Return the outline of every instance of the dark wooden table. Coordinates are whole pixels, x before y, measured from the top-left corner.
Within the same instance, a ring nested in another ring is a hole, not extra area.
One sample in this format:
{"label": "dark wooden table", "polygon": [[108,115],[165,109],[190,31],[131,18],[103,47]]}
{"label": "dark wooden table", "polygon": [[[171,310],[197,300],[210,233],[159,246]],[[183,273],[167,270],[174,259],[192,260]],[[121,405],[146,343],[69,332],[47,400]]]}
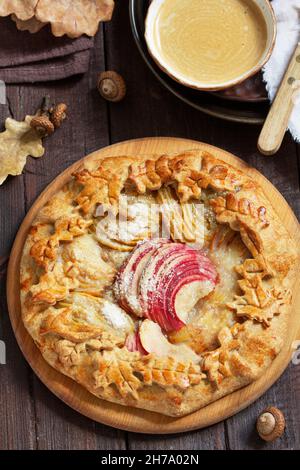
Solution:
{"label": "dark wooden table", "polygon": [[[1,124],[8,115],[18,119],[35,111],[44,95],[49,93],[56,102],[63,101],[69,104],[69,119],[55,135],[46,141],[46,155],[39,160],[29,159],[22,176],[11,178],[0,188],[0,340],[5,341],[7,350],[7,365],[0,365],[0,449],[185,449],[300,449],[300,366],[290,365],[281,378],[267,393],[251,406],[237,415],[210,428],[190,433],[170,436],[151,436],[122,432],[91,421],[69,408],[49,392],[33,373],[20,352],[11,328],[6,305],[5,288],[7,262],[11,246],[21,221],[39,193],[64,169],[87,154],[97,149],[122,140],[150,136],[176,136],[204,141],[226,149],[242,158],[267,176],[289,202],[296,214],[300,217],[299,176],[300,147],[287,135],[280,151],[275,158],[266,158],[259,155],[255,147],[260,128],[224,122],[208,117],[186,106],[164,89],[154,78],[141,59],[132,38],[129,23],[127,1],[118,2],[113,21],[103,27],[97,36],[90,71],[84,76],[53,83],[9,86],[7,92],[7,106],[0,106]],[[267,405],[279,406],[286,415],[287,429],[283,437],[273,444],[265,444],[257,438],[254,427],[255,421],[260,411]],[[100,98],[95,87],[97,73],[106,69],[118,70],[125,78],[128,86],[128,97],[119,104],[108,104]]]}

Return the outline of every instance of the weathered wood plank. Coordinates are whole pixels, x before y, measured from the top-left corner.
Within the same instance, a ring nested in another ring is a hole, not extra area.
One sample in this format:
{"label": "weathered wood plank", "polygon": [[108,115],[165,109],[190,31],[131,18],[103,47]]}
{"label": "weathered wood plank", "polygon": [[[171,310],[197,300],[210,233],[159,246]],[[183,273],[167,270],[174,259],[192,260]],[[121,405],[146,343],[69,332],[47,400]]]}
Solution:
{"label": "weathered wood plank", "polygon": [[[36,438],[34,418],[34,405],[28,380],[29,368],[24,360],[15,340],[11,327],[8,315],[5,290],[6,284],[6,271],[9,252],[16,232],[21,221],[25,214],[24,195],[24,177],[20,176],[15,178],[11,177],[0,187],[0,340],[4,341],[6,346],[6,365],[0,365],[0,419],[1,423],[0,444],[0,449],[34,449],[36,445]],[[9,101],[6,106],[0,105],[0,119],[1,127],[7,117],[14,117],[11,112],[18,104],[18,87],[11,87],[6,94]]]}
{"label": "weathered wood plank", "polygon": [[[227,420],[228,440],[231,449],[240,449],[244,450],[249,449],[288,449],[300,449],[300,412],[299,408],[300,388],[300,366],[291,364],[280,379],[276,382],[272,388],[251,406],[233,417]],[[284,435],[279,439],[272,443],[266,443],[259,438],[256,432],[255,427],[256,420],[259,415],[267,406],[275,406],[281,409],[285,415],[287,426]]]}
{"label": "weathered wood plank", "polygon": [[281,192],[290,192],[299,190],[299,184],[297,158],[295,145],[288,133],[286,136],[282,146],[278,153],[272,157],[267,157],[260,154],[257,149],[257,140],[260,129],[258,126],[251,126],[239,125],[232,123],[225,123],[213,126],[212,131],[211,138],[214,144],[223,148],[235,154],[240,157],[267,177],[276,187]]}
{"label": "weathered wood plank", "polygon": [[108,450],[120,450],[126,448],[126,444],[125,433],[97,423],[85,417],[74,411],[56,397],[36,378],[34,378],[34,396],[36,404],[37,428],[38,443],[37,444],[38,449],[45,450]]}
{"label": "weathered wood plank", "polygon": [[149,436],[141,434],[137,434],[129,433],[128,446],[130,450],[185,450],[223,450],[226,448],[224,423],[220,423],[203,430],[191,432],[185,434],[165,435],[157,435]]}

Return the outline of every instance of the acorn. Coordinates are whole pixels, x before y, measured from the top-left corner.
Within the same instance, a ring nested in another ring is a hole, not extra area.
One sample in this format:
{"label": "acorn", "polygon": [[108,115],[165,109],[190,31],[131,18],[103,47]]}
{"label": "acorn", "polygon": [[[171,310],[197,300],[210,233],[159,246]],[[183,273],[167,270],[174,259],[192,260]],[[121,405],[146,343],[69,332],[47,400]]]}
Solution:
{"label": "acorn", "polygon": [[121,75],[116,72],[112,71],[105,71],[100,74],[98,78],[98,90],[102,97],[107,100],[113,102],[119,102],[125,97],[126,93],[126,85],[124,80]]}
{"label": "acorn", "polygon": [[55,128],[59,128],[64,120],[66,119],[67,115],[67,105],[64,103],[58,103],[60,104],[54,106],[50,111],[50,119],[53,124]]}
{"label": "acorn", "polygon": [[55,129],[53,123],[51,122],[46,114],[44,114],[37,116],[33,117],[31,121],[30,122],[30,126],[33,128],[40,134],[44,137],[45,136],[51,135],[54,131]]}
{"label": "acorn", "polygon": [[277,408],[273,407],[269,407],[264,410],[258,418],[256,424],[257,431],[262,440],[269,441],[273,441],[278,438],[282,435],[285,429],[285,419],[283,413]]}

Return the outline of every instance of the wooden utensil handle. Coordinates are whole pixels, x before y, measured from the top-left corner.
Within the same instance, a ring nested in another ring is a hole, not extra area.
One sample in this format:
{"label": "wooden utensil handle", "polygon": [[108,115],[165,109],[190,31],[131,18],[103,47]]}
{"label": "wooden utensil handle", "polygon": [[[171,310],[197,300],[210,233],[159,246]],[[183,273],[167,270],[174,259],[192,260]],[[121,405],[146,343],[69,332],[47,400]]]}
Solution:
{"label": "wooden utensil handle", "polygon": [[291,113],[294,105],[293,100],[293,96],[295,92],[295,82],[300,79],[300,43],[298,43],[286,73],[280,86],[278,92],[262,129],[258,142],[258,148],[260,152],[266,155],[274,155],[279,149],[283,140],[288,124]]}

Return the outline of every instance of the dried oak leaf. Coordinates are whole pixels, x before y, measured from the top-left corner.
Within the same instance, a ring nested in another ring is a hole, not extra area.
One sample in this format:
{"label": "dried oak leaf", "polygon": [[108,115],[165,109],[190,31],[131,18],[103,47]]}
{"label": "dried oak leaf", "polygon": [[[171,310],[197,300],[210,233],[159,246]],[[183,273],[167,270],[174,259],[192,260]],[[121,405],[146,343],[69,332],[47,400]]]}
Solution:
{"label": "dried oak leaf", "polygon": [[110,21],[114,8],[114,0],[39,0],[35,10],[35,15],[38,20],[43,23],[51,22],[52,32],[55,36],[61,36],[65,34],[72,38],[75,38],[85,34],[89,36],[94,36],[98,29],[99,21]]}
{"label": "dried oak leaf", "polygon": [[39,0],[4,0],[0,2],[0,16],[7,16],[11,14],[15,14],[20,20],[27,20],[33,17],[35,13],[35,9],[37,5]]}
{"label": "dried oak leaf", "polygon": [[35,16],[27,20],[21,20],[14,14],[11,15],[12,20],[16,23],[17,28],[21,31],[28,31],[31,33],[35,33],[41,30],[46,24],[47,23],[43,23],[38,20],[37,20]]}
{"label": "dried oak leaf", "polygon": [[6,118],[5,125],[6,130],[0,134],[0,185],[5,181],[8,175],[17,175],[21,174],[26,163],[27,156],[31,156],[37,158],[43,156],[44,150],[41,139],[38,135],[35,130],[30,127],[30,122],[33,116],[26,116],[24,121],[20,122],[10,118]]}

